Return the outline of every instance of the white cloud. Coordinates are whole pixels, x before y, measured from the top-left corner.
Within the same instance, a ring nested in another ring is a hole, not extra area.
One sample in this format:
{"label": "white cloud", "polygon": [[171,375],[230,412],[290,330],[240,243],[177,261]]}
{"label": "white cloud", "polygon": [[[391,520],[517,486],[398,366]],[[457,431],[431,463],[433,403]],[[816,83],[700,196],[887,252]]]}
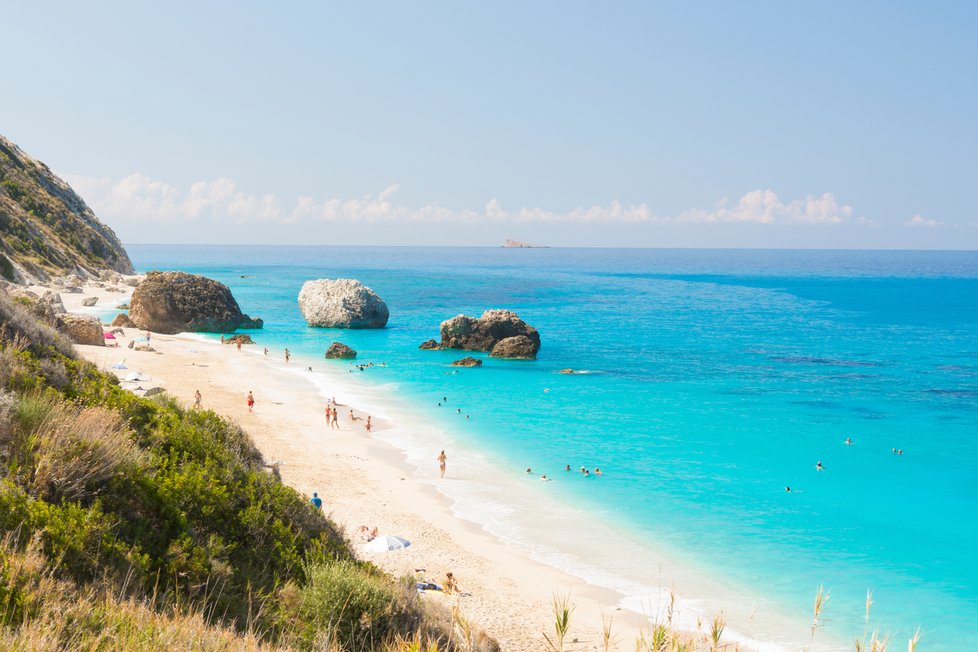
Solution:
{"label": "white cloud", "polygon": [[911,219],[906,222],[906,226],[913,227],[934,227],[943,225],[943,223],[933,219],[925,218],[918,214],[912,217]]}
{"label": "white cloud", "polygon": [[[724,199],[711,210],[692,209],[673,217],[655,215],[647,204],[625,205],[616,200],[604,205],[596,205],[556,211],[540,207],[505,208],[497,198],[490,199],[482,209],[453,209],[434,203],[412,208],[393,202],[400,186],[393,183],[374,196],[318,199],[309,195],[301,195],[291,202],[283,201],[271,194],[254,194],[240,190],[232,179],[224,177],[211,181],[196,181],[185,191],[137,173],[118,180],[70,175],[64,177],[102,218],[111,221],[196,221],[267,222],[289,224],[321,221],[472,223],[489,222],[512,223],[682,223],[836,224],[851,220],[852,208],[837,201],[832,192],[784,203],[771,189],[747,192],[732,206]],[[860,217],[859,223],[872,222]]]}
{"label": "white cloud", "polygon": [[690,222],[750,222],[766,224],[783,223],[814,224],[838,224],[848,221],[852,214],[852,208],[847,205],[840,205],[832,193],[825,193],[819,197],[808,196],[803,200],[797,200],[787,203],[782,203],[772,189],[751,191],[742,196],[735,206],[728,206],[728,201],[724,199],[717,203],[713,211],[694,209],[681,213],[679,220]]}

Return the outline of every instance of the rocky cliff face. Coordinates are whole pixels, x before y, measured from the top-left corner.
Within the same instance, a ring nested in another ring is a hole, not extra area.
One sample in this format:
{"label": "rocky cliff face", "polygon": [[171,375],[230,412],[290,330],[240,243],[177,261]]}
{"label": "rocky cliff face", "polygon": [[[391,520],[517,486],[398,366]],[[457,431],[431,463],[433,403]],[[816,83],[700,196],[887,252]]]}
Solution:
{"label": "rocky cliff face", "polygon": [[87,277],[97,275],[105,268],[127,274],[133,273],[132,264],[121,243],[112,230],[100,222],[81,198],[43,163],[32,158],[4,137],[0,135],[0,278],[16,282],[46,281],[52,277],[72,273]]}

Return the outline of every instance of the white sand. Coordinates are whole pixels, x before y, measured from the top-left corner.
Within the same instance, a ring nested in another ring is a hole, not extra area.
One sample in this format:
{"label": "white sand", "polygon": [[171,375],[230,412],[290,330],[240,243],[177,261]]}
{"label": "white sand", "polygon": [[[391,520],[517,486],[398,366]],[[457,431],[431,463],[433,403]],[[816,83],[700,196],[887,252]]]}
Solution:
{"label": "white sand", "polygon": [[[151,345],[157,352],[139,352],[126,348],[130,341],[146,333],[129,328],[119,338],[120,347],[76,346],[80,354],[104,370],[125,358],[128,370],[114,372],[123,377],[137,369],[150,380],[123,384],[130,389],[160,387],[186,405],[192,405],[195,389],[202,391],[203,405],[242,425],[268,461],[281,461],[282,480],[307,496],[317,490],[324,501],[324,509],[356,542],[358,525],[378,526],[380,532],[402,536],[413,542],[408,550],[387,554],[362,555],[397,576],[414,573],[414,568],[426,568],[425,577],[441,583],[447,571],[455,573],[462,591],[470,595],[460,599],[460,612],[496,638],[505,650],[543,650],[546,646],[541,632],[552,632],[552,600],[555,593],[569,593],[575,606],[568,650],[602,650],[602,618],[613,616],[616,644],[609,649],[632,650],[642,622],[640,614],[616,608],[622,595],[597,587],[530,558],[524,551],[508,546],[475,525],[453,515],[448,500],[428,483],[412,477],[413,469],[398,450],[366,434],[362,421],[350,422],[349,409],[366,418],[355,406],[340,407],[339,430],[326,430],[323,412],[326,402],[317,387],[285,365],[279,351],[267,357],[253,354],[261,345],[245,345],[244,349],[183,335],[151,335]],[[68,311],[83,313],[108,307],[129,297],[86,286],[84,294],[61,294]],[[100,297],[95,309],[80,308],[82,298],[94,295]],[[253,415],[247,412],[246,394],[253,389],[257,400]],[[449,597],[426,592],[426,599],[449,601]],[[344,387],[336,386],[335,397],[343,404]],[[375,434],[391,424],[374,423]],[[451,456],[446,481],[454,476]],[[432,447],[432,466],[439,451]]]}

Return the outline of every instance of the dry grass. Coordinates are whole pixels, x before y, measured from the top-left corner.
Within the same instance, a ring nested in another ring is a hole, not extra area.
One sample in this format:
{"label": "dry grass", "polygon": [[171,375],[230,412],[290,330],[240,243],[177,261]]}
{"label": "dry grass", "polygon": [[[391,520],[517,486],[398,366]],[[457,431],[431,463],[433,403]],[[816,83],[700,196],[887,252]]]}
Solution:
{"label": "dry grass", "polygon": [[143,463],[144,453],[135,445],[131,432],[116,412],[103,408],[82,408],[59,401],[49,395],[37,394],[23,397],[16,404],[14,424],[0,436],[0,444],[6,448],[6,454],[20,470],[21,479],[32,492],[50,502],[59,503],[62,499],[81,501],[93,498],[112,477],[126,468],[133,468]]}
{"label": "dry grass", "polygon": [[152,602],[118,596],[106,585],[88,585],[81,589],[72,582],[55,578],[38,543],[33,541],[23,552],[16,552],[9,539],[0,544],[0,650],[39,652],[73,650],[113,650],[152,651],[170,649],[200,649],[221,651],[258,650],[270,649],[249,633],[240,634],[228,628],[215,626],[198,610],[157,609]]}

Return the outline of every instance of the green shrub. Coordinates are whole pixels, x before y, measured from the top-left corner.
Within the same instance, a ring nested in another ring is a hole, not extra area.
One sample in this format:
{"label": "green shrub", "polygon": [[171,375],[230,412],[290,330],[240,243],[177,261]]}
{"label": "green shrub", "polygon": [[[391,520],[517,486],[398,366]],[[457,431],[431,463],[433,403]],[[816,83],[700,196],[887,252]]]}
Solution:
{"label": "green shrub", "polygon": [[408,630],[417,618],[417,613],[409,609],[395,592],[389,579],[368,570],[360,564],[350,561],[337,561],[332,563],[312,565],[306,572],[307,583],[301,591],[299,609],[306,627],[304,634],[307,643],[333,644],[343,650],[372,649],[398,632]]}

